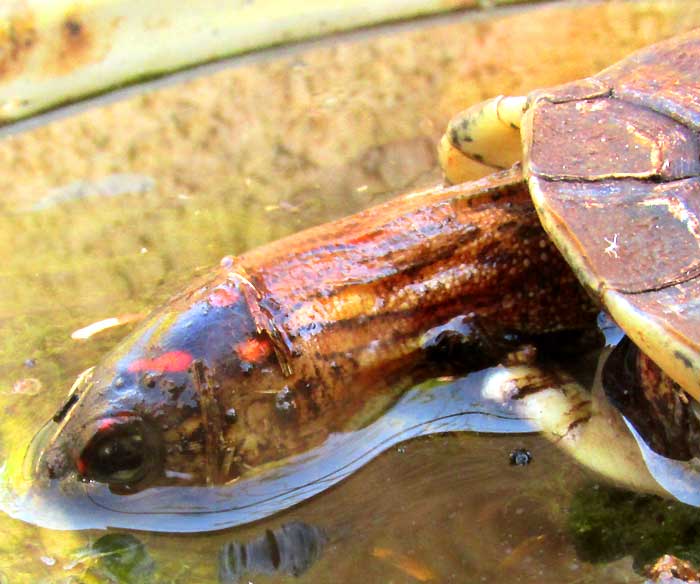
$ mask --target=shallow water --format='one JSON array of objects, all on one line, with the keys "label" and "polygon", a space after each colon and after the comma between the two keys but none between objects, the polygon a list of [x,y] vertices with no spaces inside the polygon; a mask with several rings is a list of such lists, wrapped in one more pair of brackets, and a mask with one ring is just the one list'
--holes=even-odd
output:
[{"label": "shallow water", "polygon": [[[3,457],[23,446],[59,406],[77,374],[93,364],[147,312],[222,257],[385,200],[393,192],[437,181],[434,145],[451,112],[463,104],[499,92],[518,92],[592,72],[636,47],[700,22],[694,2],[677,2],[662,9],[625,3],[511,14],[330,44],[282,58],[234,69],[58,122],[0,143],[2,201],[0,205],[0,389],[0,452]],[[328,542],[301,582],[642,582],[636,569],[655,555],[641,544],[662,531],[662,546],[695,550],[693,539],[673,540],[694,530],[693,516],[678,520],[679,506],[611,492],[552,445],[538,437],[456,434],[428,437],[394,447],[342,483],[302,505],[250,526],[202,535],[134,534],[146,548],[119,568],[77,551],[92,546],[105,532],[54,532],[0,516],[0,568],[9,582],[94,582],[120,581],[216,582],[218,551],[226,541],[249,542],[287,523],[302,522],[323,529]],[[70,339],[72,331],[115,315],[134,321],[80,341]],[[515,447],[530,450],[534,459],[528,466],[510,466],[509,455]],[[252,574],[241,581],[290,582],[292,577]],[[629,541],[604,526],[623,522]],[[636,508],[617,520],[610,508]],[[115,540],[101,540],[109,551]],[[647,517],[661,518],[650,528]],[[665,531],[658,526],[685,526]]]}]

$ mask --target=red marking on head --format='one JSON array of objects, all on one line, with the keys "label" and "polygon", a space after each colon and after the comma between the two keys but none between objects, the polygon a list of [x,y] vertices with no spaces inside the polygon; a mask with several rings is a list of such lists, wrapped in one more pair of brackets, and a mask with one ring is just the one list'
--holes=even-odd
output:
[{"label": "red marking on head", "polygon": [[240,359],[246,361],[254,363],[259,362],[271,354],[272,350],[271,344],[267,339],[251,338],[236,345],[235,350]]},{"label": "red marking on head", "polygon": [[87,470],[87,466],[85,462],[82,458],[78,458],[76,461],[76,467],[79,474],[83,476],[85,475]]},{"label": "red marking on head", "polygon": [[108,418],[103,420],[99,423],[98,430],[99,432],[107,430],[113,426],[117,423],[117,420],[113,418]]},{"label": "red marking on head", "polygon": [[214,289],[208,298],[210,304],[215,307],[224,307],[229,306],[237,302],[240,298],[240,294],[237,289],[229,286],[222,285]]},{"label": "red marking on head", "polygon": [[144,371],[161,372],[181,372],[186,371],[194,359],[190,353],[183,351],[171,351],[152,359],[137,359],[130,364],[127,369],[130,372],[140,372]]}]

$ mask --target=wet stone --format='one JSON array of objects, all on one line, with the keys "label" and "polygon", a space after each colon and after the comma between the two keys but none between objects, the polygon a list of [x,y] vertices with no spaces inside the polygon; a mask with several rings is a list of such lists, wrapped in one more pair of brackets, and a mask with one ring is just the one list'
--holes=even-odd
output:
[{"label": "wet stone", "polygon": [[530,451],[526,449],[522,448],[519,448],[512,450],[509,456],[509,461],[512,466],[527,466],[532,460],[532,455]]},{"label": "wet stone", "polygon": [[16,394],[20,394],[32,396],[39,394],[42,390],[43,386],[40,380],[36,378],[25,378],[16,381],[13,385],[13,389],[12,392]]}]

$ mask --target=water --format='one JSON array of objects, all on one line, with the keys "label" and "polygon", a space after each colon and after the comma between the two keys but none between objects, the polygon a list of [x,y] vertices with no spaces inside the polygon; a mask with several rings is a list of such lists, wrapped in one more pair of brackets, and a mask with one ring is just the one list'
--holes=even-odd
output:
[{"label": "water", "polygon": [[[433,183],[438,177],[433,146],[452,111],[464,103],[503,91],[517,92],[591,72],[660,35],[700,22],[691,2],[674,8],[638,10],[616,6],[553,10],[399,34],[326,46],[275,61],[243,67],[90,112],[0,143],[2,201],[0,205],[0,453],[5,457],[22,448],[62,402],[76,375],[91,365],[134,326],[134,322],[106,330],[84,341],[71,340],[71,333],[96,321],[146,312],[223,257],[389,198],[392,192]],[[232,540],[246,545],[288,524],[303,523],[322,531],[327,540],[317,560],[296,582],[640,582],[639,568],[652,553],[638,551],[656,529],[643,521],[662,512],[682,514],[665,524],[694,525],[679,507],[650,499],[633,499],[639,512],[624,515],[625,538],[607,534],[595,517],[609,525],[621,523],[610,510],[630,496],[611,491],[556,447],[536,435],[436,434],[394,446],[318,497],[251,524],[208,534],[178,535],[139,532],[126,536],[123,529],[81,531],[54,531],[0,516],[0,582],[105,582],[109,581],[216,582],[220,547]],[[149,188],[121,188],[85,193],[89,186],[118,175],[138,176]],[[293,576],[250,573],[242,582],[291,582]],[[510,466],[510,453],[517,448],[528,449],[534,458],[528,466]],[[693,549],[693,541],[671,541],[677,530],[664,531],[664,545]],[[54,197],[80,183],[81,197]]]},{"label": "water", "polygon": [[419,437],[456,432],[472,432],[502,434],[525,434],[540,431],[540,426],[517,401],[499,401],[484,396],[498,392],[509,376],[505,367],[494,367],[451,381],[425,383],[409,390],[379,418],[356,430],[334,433],[320,446],[285,460],[284,464],[262,469],[229,485],[212,487],[173,487],[151,488],[127,497],[116,495],[99,483],[33,485],[33,450],[40,451],[40,445],[31,448],[20,471],[8,467],[0,478],[17,484],[17,488],[2,493],[0,509],[13,516],[37,525],[54,529],[102,529],[113,527],[151,531],[194,533],[224,529],[259,521],[303,502],[341,482],[387,450]]}]

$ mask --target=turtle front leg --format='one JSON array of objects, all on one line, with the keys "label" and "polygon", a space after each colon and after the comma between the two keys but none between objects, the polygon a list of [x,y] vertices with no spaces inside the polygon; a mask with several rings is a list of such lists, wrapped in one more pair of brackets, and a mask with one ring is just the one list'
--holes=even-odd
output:
[{"label": "turtle front leg", "polygon": [[439,160],[446,178],[452,185],[466,180],[468,163],[465,157],[496,168],[507,168],[522,159],[522,149],[520,135],[520,121],[526,106],[527,98],[523,96],[513,97],[498,96],[473,106],[457,114],[449,123],[447,129],[440,142],[438,149]]}]

